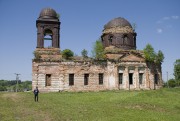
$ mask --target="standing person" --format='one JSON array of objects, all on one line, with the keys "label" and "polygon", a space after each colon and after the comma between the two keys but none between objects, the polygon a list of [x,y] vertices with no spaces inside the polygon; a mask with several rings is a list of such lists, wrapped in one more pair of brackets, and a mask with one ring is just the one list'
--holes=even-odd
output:
[{"label": "standing person", "polygon": [[34,95],[35,103],[37,101],[38,103],[38,95],[39,91],[37,86],[35,90],[34,88]]}]

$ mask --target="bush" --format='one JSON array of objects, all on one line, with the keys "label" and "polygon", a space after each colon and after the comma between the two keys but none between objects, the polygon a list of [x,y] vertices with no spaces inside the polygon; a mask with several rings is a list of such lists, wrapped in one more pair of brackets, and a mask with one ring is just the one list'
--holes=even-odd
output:
[{"label": "bush", "polygon": [[35,51],[32,53],[34,54],[34,58],[37,59],[41,59],[41,56],[39,52]]},{"label": "bush", "polygon": [[176,81],[174,79],[170,79],[168,82],[168,86],[171,87],[175,87],[176,85]]},{"label": "bush", "polygon": [[180,86],[180,80],[176,80],[176,86]]},{"label": "bush", "polygon": [[4,86],[0,86],[0,91],[7,91],[7,88]]},{"label": "bush", "polygon": [[72,58],[74,54],[70,49],[66,49],[62,51],[62,54],[63,58],[68,59],[70,59],[71,56]]}]

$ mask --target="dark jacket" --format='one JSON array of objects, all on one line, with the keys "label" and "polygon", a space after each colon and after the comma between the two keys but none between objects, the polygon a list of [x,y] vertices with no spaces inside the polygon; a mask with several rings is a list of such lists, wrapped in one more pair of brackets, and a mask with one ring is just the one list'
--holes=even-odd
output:
[{"label": "dark jacket", "polygon": [[38,95],[39,91],[38,89],[34,89],[34,94],[37,95]]}]

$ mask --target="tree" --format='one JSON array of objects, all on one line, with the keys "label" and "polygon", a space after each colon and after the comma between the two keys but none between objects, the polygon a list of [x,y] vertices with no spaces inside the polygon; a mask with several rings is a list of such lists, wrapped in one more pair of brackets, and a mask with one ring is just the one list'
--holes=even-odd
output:
[{"label": "tree", "polygon": [[168,86],[171,87],[175,87],[176,85],[176,81],[174,79],[170,79],[169,81],[168,79]]},{"label": "tree", "polygon": [[1,86],[0,84],[0,91],[7,91],[7,88],[5,86]]},{"label": "tree", "polygon": [[84,48],[81,52],[81,56],[82,54],[83,58],[87,58],[88,56],[87,57],[88,51],[85,49]]},{"label": "tree", "polygon": [[74,54],[70,49],[66,49],[62,51],[62,54],[63,58],[68,59],[70,59]]},{"label": "tree", "polygon": [[164,55],[161,50],[159,50],[156,56],[156,60],[155,58],[156,63],[160,64],[161,63],[162,63],[164,59]]},{"label": "tree", "polygon": [[175,79],[178,85],[179,85],[180,81],[180,59],[177,59],[174,64],[174,73]]},{"label": "tree", "polygon": [[31,90],[33,88],[29,87],[32,85],[32,82],[27,80],[23,82],[22,81],[22,85],[21,83],[23,90]]},{"label": "tree", "polygon": [[144,53],[146,61],[153,62],[157,64],[161,64],[162,63],[164,59],[164,55],[162,51],[160,49],[156,55],[156,51],[155,53],[154,48],[149,44],[147,44],[143,51],[144,51]]},{"label": "tree", "polygon": [[97,40],[93,46],[92,54],[94,58],[100,60],[105,59],[105,55],[103,46],[101,41],[99,40],[101,39]]},{"label": "tree", "polygon": [[144,51],[145,57],[146,60],[150,62],[154,62],[154,61],[156,57],[156,55],[153,47],[149,44],[147,44],[143,51]]}]

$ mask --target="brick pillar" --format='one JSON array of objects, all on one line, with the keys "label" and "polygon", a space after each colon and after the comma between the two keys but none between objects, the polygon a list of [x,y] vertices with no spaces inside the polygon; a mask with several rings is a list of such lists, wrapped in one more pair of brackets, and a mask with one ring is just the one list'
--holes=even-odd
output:
[{"label": "brick pillar", "polygon": [[139,89],[139,77],[138,66],[136,66],[135,69],[134,73],[135,77],[135,89]]},{"label": "brick pillar", "polygon": [[145,87],[151,89],[150,76],[150,72],[148,71],[150,71],[148,67],[147,66],[145,70],[146,78]]},{"label": "brick pillar", "polygon": [[129,73],[128,66],[126,66],[124,72],[123,76],[124,75],[123,79],[124,83],[124,89],[129,89]]}]

